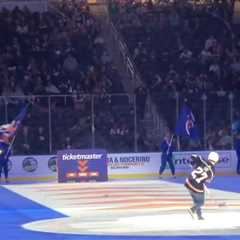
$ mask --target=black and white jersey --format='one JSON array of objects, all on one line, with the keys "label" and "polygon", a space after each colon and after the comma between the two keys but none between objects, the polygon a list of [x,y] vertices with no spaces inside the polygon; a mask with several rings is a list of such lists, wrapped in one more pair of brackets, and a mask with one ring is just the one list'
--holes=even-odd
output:
[{"label": "black and white jersey", "polygon": [[214,165],[210,162],[206,160],[205,160],[200,156],[196,155],[192,155],[191,157],[192,161],[193,170],[186,180],[185,185],[187,188],[195,192],[199,193],[203,193],[204,191],[204,184],[206,181],[210,182],[213,178],[215,174],[215,170]]}]

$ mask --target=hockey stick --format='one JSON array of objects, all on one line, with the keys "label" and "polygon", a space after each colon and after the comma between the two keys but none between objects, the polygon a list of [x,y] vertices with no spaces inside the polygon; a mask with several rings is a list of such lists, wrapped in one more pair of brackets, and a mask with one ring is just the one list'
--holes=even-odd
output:
[{"label": "hockey stick", "polygon": [[216,206],[221,207],[226,207],[227,205],[228,204],[224,201],[225,202],[218,202],[214,197],[213,199],[211,192],[210,194],[210,190],[206,187],[208,186],[204,185],[205,192],[207,197],[208,197],[209,200],[213,201]]}]

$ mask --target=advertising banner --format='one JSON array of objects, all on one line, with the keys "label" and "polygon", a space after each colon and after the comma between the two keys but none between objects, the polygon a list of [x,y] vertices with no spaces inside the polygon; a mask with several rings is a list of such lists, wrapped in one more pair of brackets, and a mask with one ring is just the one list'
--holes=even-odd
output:
[{"label": "advertising banner", "polygon": [[75,181],[77,182],[94,180],[99,181],[108,181],[107,166],[107,154],[105,150],[101,149],[85,149],[81,150],[77,149],[69,149],[67,150],[62,150],[58,151],[57,156],[58,180],[58,182],[62,182]]},{"label": "advertising banner", "polygon": [[24,176],[27,180],[27,178],[36,177],[40,177],[44,176],[49,177],[55,175],[57,170],[56,167],[56,156],[52,155],[27,155],[23,156],[11,156],[9,162],[9,176],[12,177],[22,177]]},{"label": "advertising banner", "polygon": [[[109,179],[115,179],[140,178],[152,176],[158,176],[158,173],[161,162],[161,153],[157,152],[153,153],[132,153],[106,154],[106,150],[95,150],[86,151],[82,150],[76,150],[60,151],[57,156],[55,155],[44,155],[22,156],[11,156],[9,164],[9,177],[16,180],[46,180],[60,178],[60,181],[72,181],[89,180],[103,181],[107,180],[107,175]],[[236,173],[237,158],[235,151],[229,150],[231,151],[217,151],[220,155],[220,160],[216,167],[216,175],[231,175]],[[197,154],[202,155],[206,160],[209,151],[201,151],[197,152],[173,152],[173,159],[176,169],[176,175],[186,175],[191,171],[190,164],[190,156],[193,154]],[[59,158],[60,163],[58,167],[60,168],[59,175],[57,173],[57,164]],[[164,173],[165,174],[170,174],[168,167]],[[64,173],[68,173],[68,178],[64,177]],[[101,154],[101,158],[97,157]]]},{"label": "advertising banner", "polygon": [[[128,174],[142,176],[145,174],[146,176],[157,175],[161,164],[161,153],[158,152],[154,153],[134,153],[112,154],[108,154],[108,166],[110,175],[118,176],[123,176],[124,174]],[[173,152],[173,161],[176,169],[176,173],[181,175],[185,174],[190,171],[191,166],[190,165],[190,158],[192,154],[198,154],[202,156],[206,159],[208,155],[209,151],[189,152]],[[216,165],[216,169],[218,173],[226,173],[234,172],[236,165],[236,155],[234,151],[217,151],[220,155],[220,162]],[[170,172],[167,165],[165,173],[169,174]]]}]

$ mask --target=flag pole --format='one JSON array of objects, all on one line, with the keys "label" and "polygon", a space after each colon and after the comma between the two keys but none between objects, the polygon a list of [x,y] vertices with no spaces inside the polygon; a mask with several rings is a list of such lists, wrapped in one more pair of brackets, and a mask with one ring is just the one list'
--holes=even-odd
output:
[{"label": "flag pole", "polygon": [[170,142],[168,146],[167,152],[167,156],[169,154],[170,148],[171,147],[174,135],[175,134],[172,134]]},{"label": "flag pole", "polygon": [[[176,122],[179,116],[179,94],[180,93],[176,92]],[[180,138],[181,137],[177,136],[177,150],[180,151]]]},{"label": "flag pole", "polygon": [[[11,150],[14,142],[15,142],[16,137],[18,129],[19,129],[19,126],[24,118],[26,114],[26,111],[30,104],[29,102],[21,111],[17,116],[17,118],[19,117],[19,120],[17,119],[15,117],[15,120],[12,120],[16,122],[15,125],[16,123],[16,130],[14,135],[12,139],[9,144],[9,146],[6,153],[5,152],[4,158],[6,158]],[[23,114],[20,118],[19,115],[21,115],[23,111],[24,109],[24,112]]]},{"label": "flag pole", "polygon": [[179,152],[180,150],[180,138],[181,137],[177,136],[177,148]]},{"label": "flag pole", "polygon": [[16,135],[17,135],[16,133],[10,143],[6,153],[5,154],[4,158],[8,158],[7,157],[12,148],[14,141],[15,143]]}]

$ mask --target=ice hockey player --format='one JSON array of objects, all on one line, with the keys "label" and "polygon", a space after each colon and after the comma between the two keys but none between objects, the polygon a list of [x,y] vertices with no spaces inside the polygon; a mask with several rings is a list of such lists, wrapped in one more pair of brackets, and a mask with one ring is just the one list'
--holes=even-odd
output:
[{"label": "ice hockey player", "polygon": [[192,155],[191,158],[191,164],[193,168],[192,172],[191,173],[187,178],[185,182],[185,186],[188,190],[192,198],[193,202],[193,207],[191,207],[189,211],[193,218],[195,218],[195,216],[200,220],[204,219],[202,215],[202,209],[201,209],[204,204],[205,200],[206,188],[207,190],[205,183],[207,182],[211,182],[214,177],[215,173],[215,165],[219,160],[219,154],[216,152],[210,152],[207,160],[203,159],[202,156],[198,155]]}]

